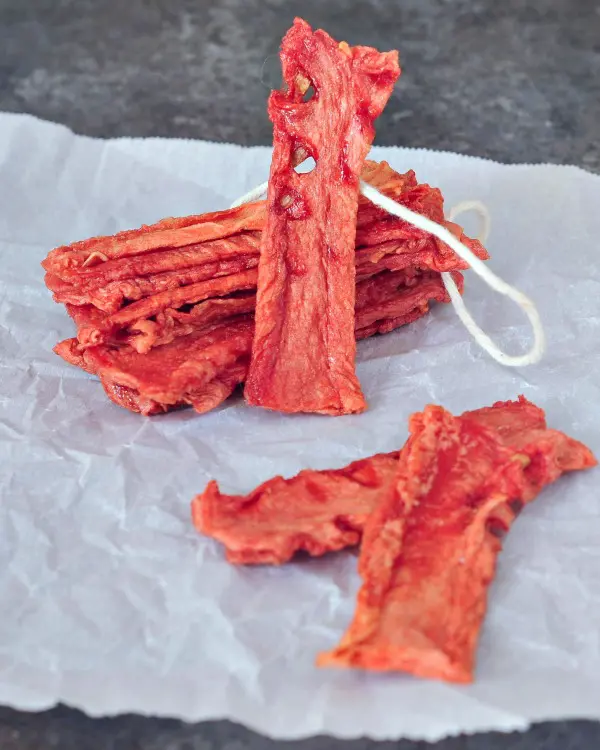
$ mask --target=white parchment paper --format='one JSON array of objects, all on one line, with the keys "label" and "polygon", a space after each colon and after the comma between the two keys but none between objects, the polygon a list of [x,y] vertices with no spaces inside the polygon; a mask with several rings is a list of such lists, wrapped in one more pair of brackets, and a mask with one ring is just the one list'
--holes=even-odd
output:
[{"label": "white parchment paper", "polygon": [[[569,717],[600,718],[600,472],[564,477],[522,514],[505,542],[481,640],[475,685],[461,688],[395,675],[318,670],[312,665],[316,653],[335,644],[351,618],[358,582],[355,557],[350,552],[273,568],[239,569],[226,564],[220,546],[197,535],[190,521],[189,501],[214,476],[226,491],[245,492],[276,473],[291,475],[305,467],[339,467],[359,457],[398,448],[406,437],[407,415],[435,401],[458,413],[523,393],[546,410],[550,424],[582,440],[600,454],[600,179],[573,167],[507,166],[452,154],[400,149],[374,149],[374,155],[443,189],[448,205],[470,198],[482,199],[492,210],[491,267],[537,301],[546,328],[549,350],[542,364],[519,372],[496,365],[471,342],[449,306],[438,306],[429,317],[400,331],[360,343],[358,372],[371,408],[367,414],[340,418],[285,416],[245,407],[240,398],[203,417],[189,410],[149,420],[111,405],[97,381],[60,361],[50,348],[73,331],[71,322],[45,289],[40,261],[53,246],[178,215],[219,209],[268,176],[269,149],[166,140],[92,140],[26,116],[1,115],[0,128],[0,702],[23,709],[43,709],[61,701],[97,716],[129,711],[199,720],[227,717],[280,739],[310,735],[437,738],[464,731],[525,728],[531,721]],[[515,352],[527,345],[529,330],[520,311],[467,274],[466,299],[479,320],[501,345]]]}]

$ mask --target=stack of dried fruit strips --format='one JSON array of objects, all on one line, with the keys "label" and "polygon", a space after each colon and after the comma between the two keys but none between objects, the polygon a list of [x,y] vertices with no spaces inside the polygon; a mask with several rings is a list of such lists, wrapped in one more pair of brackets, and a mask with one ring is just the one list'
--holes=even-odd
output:
[{"label": "stack of dried fruit strips", "polygon": [[360,460],[340,470],[303,472],[290,479],[275,477],[245,496],[223,496],[214,481],[192,503],[192,517],[199,531],[224,543],[228,560],[236,564],[284,563],[301,549],[315,556],[360,543],[359,566],[362,583],[353,620],[337,648],[318,657],[318,665],[404,671],[423,677],[466,683],[472,680],[476,645],[502,539],[521,509],[563,473],[596,466],[595,457],[583,444],[547,427],[543,411],[522,397],[517,402],[503,402],[456,417],[436,405],[410,418],[410,436],[400,453],[382,454]]},{"label": "stack of dried fruit strips", "polygon": [[[246,378],[252,345],[257,274],[261,234],[267,213],[264,201],[221,212],[164,221],[109,237],[99,237],[52,250],[44,262],[46,282],[56,301],[64,304],[77,327],[77,336],[57,344],[55,351],[72,364],[98,375],[111,401],[147,416],[189,404],[202,413],[216,407]],[[451,270],[460,285],[465,264],[446,245],[429,235],[389,215],[360,198],[356,234],[356,314],[354,326],[357,339],[392,330],[426,315],[431,301],[449,301],[439,273]],[[366,162],[362,177],[392,198],[448,227],[482,259],[488,256],[479,242],[467,239],[458,225],[444,221],[442,196],[439,190],[418,184],[413,171],[400,176],[386,163]]]},{"label": "stack of dried fruit strips", "polygon": [[[447,227],[481,259],[489,257],[479,242],[466,238],[459,226],[445,221],[440,190],[418,184],[414,173],[398,174],[388,164],[364,161],[374,135],[373,120],[380,114],[400,73],[396,52],[382,53],[367,47],[348,47],[297,19],[283,41],[281,55],[288,89],[271,95],[268,106],[275,130],[268,203],[257,202],[221,212],[164,221],[110,237],[99,237],[52,250],[44,262],[47,285],[77,325],[77,336],[59,343],[54,350],[68,362],[98,376],[111,401],[147,416],[190,404],[201,414],[221,404],[248,375],[247,402],[284,411],[307,411],[336,414],[360,411],[366,407],[355,372],[355,340],[389,331],[426,315],[431,301],[449,301],[440,273],[452,272],[460,288],[466,264],[436,238],[380,210],[358,195],[360,177],[389,197]],[[294,167],[310,155],[318,164],[310,174],[298,174]],[[303,101],[310,87],[315,91],[311,101]]]}]

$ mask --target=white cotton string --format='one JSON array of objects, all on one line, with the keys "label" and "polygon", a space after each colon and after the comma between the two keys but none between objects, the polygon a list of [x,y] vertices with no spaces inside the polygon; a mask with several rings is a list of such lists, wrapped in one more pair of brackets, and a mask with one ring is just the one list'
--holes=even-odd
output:
[{"label": "white cotton string", "polygon": [[[468,310],[451,274],[447,272],[441,272],[442,279],[458,317],[474,339],[493,359],[506,366],[521,367],[536,363],[541,359],[545,348],[545,337],[539,314],[533,302],[524,294],[506,282],[495,274],[445,227],[411,210],[389,198],[361,179],[360,186],[361,193],[376,206],[435,236],[450,247],[481,278],[495,291],[513,300],[525,313],[532,327],[534,342],[528,353],[521,355],[510,355],[502,351],[477,324]],[[482,229],[480,233],[480,241],[485,242],[489,233],[490,223],[489,212],[483,204],[477,201],[465,201],[454,207],[449,214],[450,221],[461,213],[470,210],[476,211],[482,219]],[[265,197],[269,183],[264,183],[232,203],[232,208]]]},{"label": "white cotton string", "polygon": [[267,193],[268,182],[264,182],[238,199],[233,203],[231,204],[230,208],[236,208],[246,203],[247,203],[259,200],[265,197]]}]

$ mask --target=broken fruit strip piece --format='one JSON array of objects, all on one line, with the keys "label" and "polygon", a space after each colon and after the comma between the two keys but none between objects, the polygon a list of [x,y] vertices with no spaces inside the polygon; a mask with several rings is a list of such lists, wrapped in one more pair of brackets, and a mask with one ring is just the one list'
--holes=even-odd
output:
[{"label": "broken fruit strip piece", "polygon": [[181,406],[185,406],[188,404],[165,405],[143,396],[136,390],[111,382],[102,382],[106,394],[111,401],[116,405],[127,409],[132,412],[139,413],[145,416],[152,416],[165,413]]},{"label": "broken fruit strip piece", "polygon": [[238,321],[216,326],[177,340],[167,347],[159,347],[142,356],[124,347],[113,352],[108,348],[100,351],[94,348],[85,351],[85,359],[96,371],[104,383],[113,383],[126,386],[139,392],[146,397],[167,405],[177,405],[185,401],[202,388],[214,382],[215,378],[221,381],[225,372],[232,367],[240,374],[240,360],[246,360],[253,329],[251,318],[243,318]]},{"label": "broken fruit strip piece", "polygon": [[[392,199],[398,199],[405,193],[418,185],[415,172],[410,170],[403,174],[395,171],[386,160],[379,162],[367,159],[364,164],[361,179]],[[359,198],[359,206],[357,218],[357,227],[361,226],[367,219],[370,223],[372,212],[382,211],[361,194]]]},{"label": "broken fruit strip piece", "polygon": [[225,546],[227,559],[235,564],[280,564],[286,562],[298,551],[304,550],[314,557],[359,543],[367,518],[380,501],[381,494],[393,478],[397,465],[398,453],[378,455],[354,462],[342,469],[321,471],[305,470],[289,480],[279,476],[264,483],[246,496],[223,495],[216,482],[212,480],[201,495],[196,496],[192,502],[192,517],[198,531],[219,541]]},{"label": "broken fruit strip piece", "polygon": [[[310,412],[340,414],[364,411],[366,406],[355,371],[354,305],[355,287],[354,252],[359,179],[374,133],[373,122],[386,104],[399,73],[396,51],[383,54],[373,49],[338,44],[322,31],[313,32],[305,22],[297,18],[282,42],[281,55],[287,90],[271,93],[268,111],[274,126],[274,147],[269,180],[267,221],[262,238],[257,299],[255,336],[245,396],[248,403],[286,412]],[[315,159],[316,167],[309,173],[298,174],[292,167],[298,152]],[[308,102],[302,99],[312,85],[315,94]]]},{"label": "broken fruit strip piece", "polygon": [[[108,397],[113,403],[130,411],[148,416],[164,413],[180,406],[188,406],[184,403],[165,405],[143,396],[136,390],[129,387],[101,379],[101,382]],[[84,370],[93,375],[97,375],[98,373],[94,363],[86,361],[85,351],[80,348],[76,339],[72,338],[62,341],[54,347],[54,352],[60,356],[67,362]]]},{"label": "broken fruit strip piece", "polygon": [[84,356],[84,350],[80,347],[76,338],[71,338],[59,342],[53,349],[54,352],[69,364],[79,368],[91,374],[96,375],[96,371],[87,365]]},{"label": "broken fruit strip piece", "polygon": [[[472,681],[475,649],[486,606],[487,589],[493,577],[501,541],[523,504],[532,500],[542,487],[557,478],[562,472],[594,466],[595,460],[588,448],[556,431],[531,428],[538,417],[525,404],[500,404],[483,414],[456,418],[440,407],[431,406],[410,419],[410,437],[402,452],[391,491],[370,518],[365,529],[358,567],[363,580],[353,621],[337,649],[319,656],[318,665],[406,671],[419,676],[458,682]],[[515,440],[522,444],[518,449],[510,446]],[[514,419],[514,429],[506,427]],[[502,415],[492,409],[506,410]]]},{"label": "broken fruit strip piece", "polygon": [[[394,200],[404,206],[427,217],[437,223],[444,222],[443,197],[440,190],[425,184],[416,183],[416,177],[414,181],[405,179],[403,191],[393,195]],[[428,237],[428,232],[413,225],[398,217],[391,215],[387,211],[372,203],[368,203],[361,208],[357,223],[357,245],[362,247],[364,235],[368,237],[370,228],[384,222],[383,226],[398,233],[397,236],[406,239]],[[414,175],[412,171],[403,176]],[[383,190],[386,194],[388,190]]]},{"label": "broken fruit strip piece", "polygon": [[74,271],[83,267],[86,272],[90,272],[90,266],[83,266],[93,254],[104,256],[110,260],[149,253],[160,248],[177,248],[231,236],[244,231],[261,229],[264,222],[264,205],[260,203],[248,203],[234,209],[175,219],[165,219],[155,224],[138,229],[125,231],[112,236],[96,237],[52,250],[41,264],[46,271],[67,281],[71,279]]}]

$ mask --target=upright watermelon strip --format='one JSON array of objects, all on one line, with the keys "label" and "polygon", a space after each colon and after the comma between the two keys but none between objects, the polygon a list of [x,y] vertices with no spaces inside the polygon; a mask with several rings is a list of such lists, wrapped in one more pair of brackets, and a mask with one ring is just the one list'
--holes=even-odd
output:
[{"label": "upright watermelon strip", "polygon": [[[336,415],[363,411],[367,407],[355,371],[354,309],[355,305],[355,239],[360,175],[374,135],[373,121],[382,112],[400,72],[397,52],[381,53],[371,48],[339,44],[321,30],[314,32],[307,23],[297,18],[282,42],[281,57],[287,90],[271,93],[268,111],[274,126],[274,146],[269,182],[267,220],[261,243],[255,330],[251,362],[245,393],[248,403],[285,412],[313,412]],[[309,156],[315,160],[315,168],[309,173],[298,173],[294,166]],[[311,90],[315,94],[305,101]]]}]

